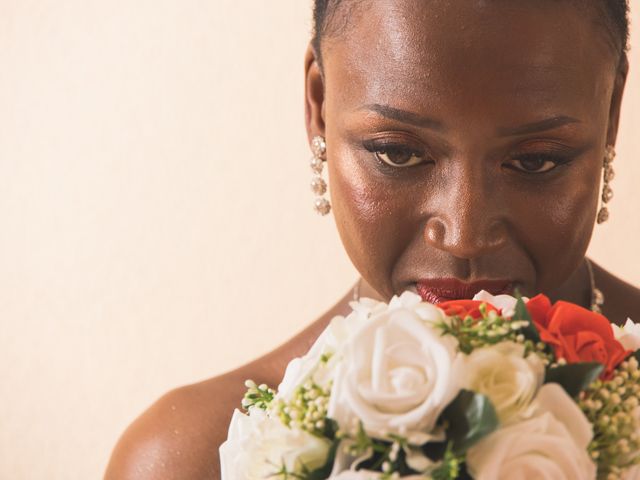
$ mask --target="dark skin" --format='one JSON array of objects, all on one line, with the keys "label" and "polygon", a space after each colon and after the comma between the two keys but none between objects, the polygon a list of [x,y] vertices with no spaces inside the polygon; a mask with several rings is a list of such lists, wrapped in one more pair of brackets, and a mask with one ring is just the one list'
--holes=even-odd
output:
[{"label": "dark skin", "polygon": [[[562,299],[589,306],[590,286],[584,257],[595,223],[605,147],[615,145],[621,101],[628,67],[605,28],[570,2],[442,1],[407,0],[401,1],[360,2],[344,31],[323,40],[323,72],[311,47],[305,57],[307,131],[310,139],[317,134],[326,137],[333,213],[346,250],[362,277],[361,295],[386,300],[421,278],[454,277],[464,281],[509,277],[525,295],[543,291],[554,300]],[[218,448],[225,439],[232,411],[241,403],[246,378],[277,386],[290,359],[303,355],[334,315],[349,313],[350,291],[334,308],[277,350],[225,375],[169,392],[126,429],[113,454],[105,479],[219,479]],[[604,315],[617,323],[640,316],[640,292],[594,264],[596,283],[605,295]],[[408,166],[387,166],[385,160]]]}]

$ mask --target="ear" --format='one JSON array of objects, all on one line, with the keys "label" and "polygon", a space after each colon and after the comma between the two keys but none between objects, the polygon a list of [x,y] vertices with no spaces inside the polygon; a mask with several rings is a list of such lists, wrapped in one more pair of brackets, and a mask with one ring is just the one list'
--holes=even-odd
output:
[{"label": "ear", "polygon": [[324,81],[317,57],[311,44],[309,44],[305,56],[305,119],[308,138],[310,143],[313,137],[318,135],[325,136],[324,110]]},{"label": "ear", "polygon": [[623,54],[618,67],[616,74],[609,115],[609,124],[607,134],[607,145],[615,145],[617,137],[619,124],[622,100],[629,69],[629,62],[626,54]]}]

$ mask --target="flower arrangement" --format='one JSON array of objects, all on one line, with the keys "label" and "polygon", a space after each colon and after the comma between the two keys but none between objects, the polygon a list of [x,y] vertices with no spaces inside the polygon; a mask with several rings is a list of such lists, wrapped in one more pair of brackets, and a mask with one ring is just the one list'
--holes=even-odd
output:
[{"label": "flower arrangement", "polygon": [[277,390],[247,380],[248,389],[242,404],[247,413],[235,410],[226,442],[220,447],[223,480],[283,479],[318,480],[332,478],[343,480],[396,479],[477,479],[528,478],[581,479],[640,479],[640,328],[630,320],[621,328],[610,324],[605,317],[564,301],[553,304],[543,294],[530,299],[480,293],[473,299],[430,304],[408,291],[386,304],[365,298],[351,304],[352,314],[334,318],[306,355],[291,361]]}]

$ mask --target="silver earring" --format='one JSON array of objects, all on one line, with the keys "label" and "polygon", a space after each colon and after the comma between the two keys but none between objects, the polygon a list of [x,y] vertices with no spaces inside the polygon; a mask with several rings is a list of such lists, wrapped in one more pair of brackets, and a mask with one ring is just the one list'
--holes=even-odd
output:
[{"label": "silver earring", "polygon": [[314,136],[311,143],[313,156],[310,162],[310,165],[313,172],[313,177],[310,185],[312,191],[316,196],[314,207],[317,213],[323,216],[329,214],[331,207],[329,200],[322,196],[327,192],[327,184],[322,177],[322,175],[324,164],[324,157],[326,153],[326,144],[325,139],[321,136]]},{"label": "silver earring", "polygon": [[613,197],[613,191],[609,183],[614,179],[615,175],[612,165],[612,163],[616,156],[615,148],[610,144],[606,149],[606,153],[603,165],[603,188],[601,198],[602,205],[597,215],[597,223],[601,224],[607,221],[610,215],[607,205]]}]

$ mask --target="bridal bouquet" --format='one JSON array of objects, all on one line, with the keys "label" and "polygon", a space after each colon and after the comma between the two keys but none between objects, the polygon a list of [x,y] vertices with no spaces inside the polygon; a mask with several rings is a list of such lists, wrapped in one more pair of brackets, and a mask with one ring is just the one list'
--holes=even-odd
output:
[{"label": "bridal bouquet", "polygon": [[543,294],[530,299],[480,293],[473,299],[431,305],[412,292],[406,292],[385,304],[367,298],[351,304],[352,314],[334,319],[305,356],[292,360],[277,391],[247,380],[248,390],[242,404],[247,413],[235,410],[226,442],[220,447],[223,480],[285,479],[465,479],[514,479],[534,478],[563,479],[640,479],[640,350],[640,325],[629,320],[623,328],[612,326],[605,317],[564,301],[553,304]]}]

